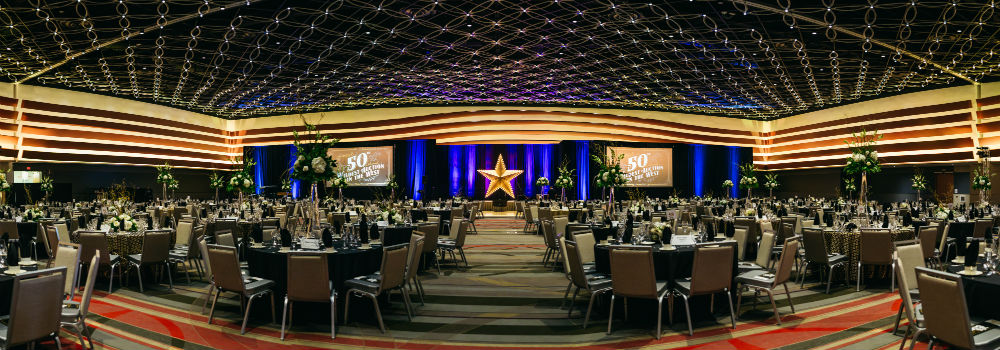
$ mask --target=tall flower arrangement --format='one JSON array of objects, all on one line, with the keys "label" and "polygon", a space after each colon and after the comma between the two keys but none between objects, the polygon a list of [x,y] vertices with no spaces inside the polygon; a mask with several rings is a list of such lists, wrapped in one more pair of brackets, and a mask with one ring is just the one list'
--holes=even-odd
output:
[{"label": "tall flower arrangement", "polygon": [[983,174],[977,170],[974,175],[972,185],[973,189],[982,190],[987,190],[991,189],[991,184],[990,180],[988,176]]},{"label": "tall flower arrangement", "polygon": [[731,189],[734,185],[732,181],[728,179],[727,179],[722,182],[722,186],[724,191],[726,193],[727,199],[730,195],[731,191],[730,192]]},{"label": "tall flower arrangement", "polygon": [[769,190],[769,196],[773,198],[773,190],[779,186],[779,182],[777,180],[777,173],[767,173],[765,177],[764,187]]},{"label": "tall flower arrangement", "polygon": [[568,161],[564,161],[562,165],[558,169],[559,174],[555,180],[552,187],[557,188],[561,190],[561,201],[565,202],[566,198],[565,192],[567,188],[572,188],[574,184],[573,176],[575,172],[575,169],[569,169]]},{"label": "tall flower arrangement", "polygon": [[175,191],[180,188],[179,187],[179,181],[175,179],[174,179],[167,184],[167,188],[171,191],[171,197],[175,196]]},{"label": "tall flower arrangement", "polygon": [[851,155],[847,158],[844,172],[849,175],[860,173],[861,179],[859,199],[861,202],[862,214],[866,214],[867,210],[867,175],[877,173],[881,171],[880,160],[879,162],[878,153],[875,148],[876,142],[883,137],[877,131],[869,132],[863,130],[859,133],[853,133],[850,139],[844,141],[851,151]]},{"label": "tall flower arrangement", "polygon": [[747,190],[747,201],[751,198],[752,193],[752,189],[759,187],[759,183],[756,174],[756,167],[751,163],[747,163],[739,166],[739,171],[741,175],[739,182],[739,188]]},{"label": "tall flower arrangement", "polygon": [[242,168],[233,172],[230,177],[227,183],[227,190],[230,192],[236,192],[240,194],[248,193],[254,190],[254,182],[251,173],[252,169],[255,164],[254,160],[247,159],[244,163]]},{"label": "tall flower arrangement", "polygon": [[43,175],[41,179],[40,187],[46,201],[49,198],[54,189],[53,179],[47,175]]},{"label": "tall flower arrangement", "polygon": [[911,188],[917,192],[918,200],[919,202],[921,199],[921,192],[926,189],[927,183],[925,177],[919,173],[915,173],[911,179]]},{"label": "tall flower arrangement", "polygon": [[857,189],[855,182],[853,178],[849,178],[844,180],[844,190],[848,192],[848,196],[849,200],[854,191],[858,190]]},{"label": "tall flower arrangement", "polygon": [[343,205],[343,196],[342,192],[344,188],[348,187],[348,183],[346,177],[342,176],[336,176],[329,181],[330,186],[338,190],[338,198],[341,205]]},{"label": "tall flower arrangement", "polygon": [[624,156],[616,154],[613,149],[609,149],[607,154],[599,153],[604,156],[592,155],[592,159],[598,164],[598,170],[595,176],[595,184],[600,187],[609,189],[609,207],[606,213],[613,214],[615,206],[614,199],[614,188],[623,186],[628,182],[621,167],[620,163]]},{"label": "tall flower arrangement", "polygon": [[538,177],[536,180],[535,185],[540,188],[539,190],[541,194],[547,194],[547,190],[546,192],[542,187],[549,186],[550,182],[548,178],[543,176],[542,177]]},{"label": "tall flower arrangement", "polygon": [[395,197],[396,191],[399,187],[399,185],[397,181],[396,180],[395,174],[390,174],[389,180],[386,186],[386,187],[390,189],[390,198],[394,201],[396,197],[396,195]]},{"label": "tall flower arrangement", "polygon": [[157,172],[156,182],[161,184],[163,188],[163,199],[165,200],[167,197],[167,191],[170,184],[174,179],[173,171],[173,167],[169,165],[169,162],[165,162],[163,166],[156,166],[155,168]]},{"label": "tall flower arrangement", "polygon": [[226,181],[224,177],[220,176],[214,171],[213,171],[209,178],[210,182],[210,187],[215,190],[215,202],[218,203],[218,198],[219,190],[227,186]]},{"label": "tall flower arrangement", "polygon": [[303,120],[309,139],[302,139],[298,132],[294,132],[294,143],[298,156],[293,164],[292,178],[297,180],[311,182],[310,196],[312,213],[311,228],[318,228],[319,216],[318,184],[326,182],[336,177],[334,169],[337,165],[335,160],[329,156],[328,151],[338,140],[323,134],[313,125]]},{"label": "tall flower arrangement", "polygon": [[7,181],[6,176],[7,171],[0,171],[0,204],[6,204],[6,193],[10,192],[11,186],[9,182]]}]

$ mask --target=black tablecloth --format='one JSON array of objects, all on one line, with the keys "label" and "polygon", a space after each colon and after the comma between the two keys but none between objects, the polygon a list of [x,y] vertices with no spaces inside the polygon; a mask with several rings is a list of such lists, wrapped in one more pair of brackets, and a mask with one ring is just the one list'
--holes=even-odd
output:
[{"label": "black tablecloth", "polygon": [[[1000,298],[996,298],[1000,293],[1000,275],[995,274],[990,276],[983,275],[979,276],[962,276],[968,310],[971,317],[991,319],[1000,319]],[[946,269],[950,272],[956,273],[964,268],[964,266],[952,265]],[[981,271],[986,271],[982,264],[977,267]]]},{"label": "black tablecloth", "polygon": [[36,242],[36,252],[38,260],[48,259],[48,254],[42,237],[36,237],[39,229],[39,224],[36,222],[17,222],[18,234],[20,237],[19,241],[21,248],[21,258],[30,257],[31,246],[30,242],[34,238]]},{"label": "black tablecloth", "polygon": [[8,316],[10,312],[10,308],[12,299],[13,286],[14,276],[4,274],[0,276],[0,316]]},{"label": "black tablecloth", "polygon": [[409,243],[413,230],[413,226],[391,226],[384,229],[382,240],[383,245],[387,246],[391,246],[403,243]]},{"label": "black tablecloth", "polygon": [[[382,248],[374,245],[372,249],[362,250],[354,249],[346,250],[339,248],[337,252],[328,254],[329,278],[335,288],[340,294],[338,310],[342,310],[346,290],[343,285],[345,281],[358,276],[368,275],[379,271],[381,260]],[[287,286],[287,254],[275,248],[250,248],[247,253],[247,260],[250,276],[268,279],[275,281],[274,292],[276,303],[276,313],[280,314],[282,306],[281,302],[286,294]],[[315,307],[310,303],[296,303],[295,313],[297,321],[305,319],[329,322],[329,306],[321,306],[317,303]],[[270,320],[270,313],[266,311],[270,301],[264,300],[255,305],[253,317]],[[355,315],[371,314],[370,306],[358,305],[357,313],[352,313],[352,320]],[[342,242],[336,240],[334,247],[342,247]],[[352,303],[358,298],[352,298]],[[337,317],[342,318],[342,314]]]}]

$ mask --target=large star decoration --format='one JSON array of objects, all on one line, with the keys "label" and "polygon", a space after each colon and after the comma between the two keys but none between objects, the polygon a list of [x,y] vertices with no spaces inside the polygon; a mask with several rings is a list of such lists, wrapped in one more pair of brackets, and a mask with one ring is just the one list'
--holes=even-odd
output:
[{"label": "large star decoration", "polygon": [[523,170],[508,170],[501,155],[500,155],[495,166],[495,169],[490,170],[490,169],[477,170],[478,172],[489,180],[489,187],[484,197],[488,197],[499,189],[501,189],[512,198],[515,198],[512,187],[511,182],[514,178],[523,173]]}]

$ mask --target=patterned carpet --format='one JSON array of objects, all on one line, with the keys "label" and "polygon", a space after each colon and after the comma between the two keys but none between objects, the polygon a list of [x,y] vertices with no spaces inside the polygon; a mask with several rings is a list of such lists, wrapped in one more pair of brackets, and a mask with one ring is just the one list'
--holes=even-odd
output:
[{"label": "patterned carpet", "polygon": [[[792,314],[783,295],[776,302],[783,317],[782,326],[776,326],[766,296],[754,309],[751,294],[744,295],[736,329],[730,329],[728,307],[718,307],[710,314],[706,299],[693,309],[695,336],[687,336],[683,305],[678,298],[672,327],[664,318],[662,339],[654,340],[655,319],[641,314],[655,308],[632,307],[629,321],[623,320],[619,301],[611,335],[607,335],[607,301],[597,305],[587,328],[581,327],[589,296],[580,295],[569,319],[566,307],[560,307],[567,281],[562,273],[540,263],[544,247],[540,236],[520,233],[524,221],[491,216],[477,221],[480,234],[468,236],[467,253],[471,266],[468,270],[446,267],[441,276],[429,272],[421,276],[427,295],[422,306],[414,293],[412,297],[418,308],[412,322],[408,320],[397,293],[382,309],[388,331],[383,335],[371,317],[371,304],[352,303],[350,323],[337,325],[337,339],[329,339],[329,320],[306,321],[297,317],[285,342],[279,339],[280,323],[270,323],[265,302],[258,302],[246,336],[239,335],[239,301],[236,297],[220,298],[215,321],[210,326],[201,310],[206,285],[200,281],[177,284],[172,292],[164,285],[146,288],[146,293],[139,293],[134,283],[111,294],[96,291],[89,324],[96,331],[94,338],[97,348],[120,349],[275,349],[335,348],[464,349],[608,349],[614,348],[751,349],[886,349],[899,346],[900,336],[891,333],[899,297],[876,282],[860,293],[843,284],[835,284],[831,294],[824,294],[814,278],[801,289],[795,284],[791,291],[796,312]],[[63,348],[79,348],[76,337],[63,334]],[[330,310],[324,304],[294,312],[321,314]],[[43,344],[44,348],[54,348],[52,341]],[[343,310],[338,310],[338,320],[342,322]],[[698,296],[691,301],[698,305]]]}]

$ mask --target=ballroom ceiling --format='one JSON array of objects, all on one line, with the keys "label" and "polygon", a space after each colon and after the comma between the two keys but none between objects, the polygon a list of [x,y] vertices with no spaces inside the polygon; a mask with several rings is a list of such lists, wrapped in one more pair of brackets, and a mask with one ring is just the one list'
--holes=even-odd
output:
[{"label": "ballroom ceiling", "polygon": [[168,105],[231,119],[352,108],[459,104],[591,107],[666,110],[766,120],[845,103],[920,89],[972,84],[997,79],[1000,67],[1000,14],[995,14],[993,1],[856,1],[815,0],[695,1],[454,0],[384,1],[244,0],[240,1],[180,0],[0,0],[0,81],[88,91]]}]

